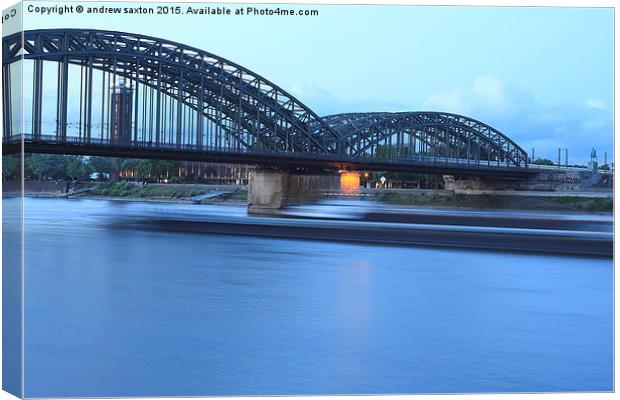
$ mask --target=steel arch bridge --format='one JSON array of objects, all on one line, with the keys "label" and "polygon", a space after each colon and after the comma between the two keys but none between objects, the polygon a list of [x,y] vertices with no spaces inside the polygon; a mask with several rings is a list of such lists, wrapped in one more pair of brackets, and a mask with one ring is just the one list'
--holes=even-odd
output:
[{"label": "steel arch bridge", "polygon": [[374,113],[347,113],[328,116],[323,119],[342,135],[348,152],[353,155],[365,155],[390,157],[404,157],[423,154],[427,156],[467,160],[490,160],[508,162],[518,166],[527,164],[528,158],[527,153],[501,132],[477,120],[456,114],[436,112],[400,112],[396,113],[376,112]]},{"label": "steel arch bridge", "polygon": [[[353,113],[320,117],[295,97],[267,79],[237,64],[216,55],[187,45],[149,36],[111,31],[84,29],[46,29],[20,32],[3,38],[3,140],[5,153],[18,151],[23,141],[26,150],[144,157],[184,157],[209,160],[209,155],[220,154],[223,161],[229,154],[253,164],[257,157],[296,160],[315,160],[320,164],[340,162],[406,166],[418,163],[438,162],[500,168],[527,167],[528,157],[526,152],[501,132],[479,121],[460,115],[439,112]],[[23,79],[23,93],[17,89],[19,79]]]}]

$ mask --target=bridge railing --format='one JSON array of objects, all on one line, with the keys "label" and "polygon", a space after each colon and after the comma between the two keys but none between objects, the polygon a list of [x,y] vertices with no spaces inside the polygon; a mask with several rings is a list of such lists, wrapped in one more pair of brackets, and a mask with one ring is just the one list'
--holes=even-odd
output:
[{"label": "bridge railing", "polygon": [[[534,169],[538,169],[550,171],[555,171],[559,170],[568,171],[591,171],[592,169],[588,167],[571,166],[563,165],[553,165],[533,164],[529,164],[530,168]],[[605,174],[613,174],[613,168],[608,170],[598,168],[597,172]]]},{"label": "bridge railing", "polygon": [[26,143],[48,144],[52,145],[65,144],[76,146],[98,146],[140,150],[148,150],[201,153],[212,153],[245,154],[256,156],[275,157],[283,157],[293,159],[312,159],[337,162],[352,162],[377,163],[393,165],[422,165],[439,167],[444,166],[461,166],[497,168],[504,169],[521,169],[525,167],[518,167],[511,163],[492,160],[481,160],[461,158],[454,158],[414,154],[402,157],[396,156],[385,157],[364,155],[355,156],[334,154],[276,150],[269,150],[188,144],[160,143],[145,141],[117,141],[106,138],[92,137],[88,139],[76,136],[68,136],[61,138],[56,135],[46,135],[19,134],[3,137],[3,144],[18,143],[22,141]]}]

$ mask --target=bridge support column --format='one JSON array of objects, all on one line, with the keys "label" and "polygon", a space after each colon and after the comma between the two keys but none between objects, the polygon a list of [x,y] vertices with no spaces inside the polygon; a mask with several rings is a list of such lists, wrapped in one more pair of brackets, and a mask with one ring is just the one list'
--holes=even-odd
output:
[{"label": "bridge support column", "polygon": [[301,173],[296,171],[255,169],[250,171],[247,202],[249,212],[255,214],[268,214],[289,205],[297,204],[317,200],[325,191],[339,191],[340,179],[338,174],[319,174]]},{"label": "bridge support column", "polygon": [[274,171],[252,170],[249,173],[249,179],[247,203],[249,212],[259,214],[272,212],[283,207],[287,203],[290,173],[286,171]]}]

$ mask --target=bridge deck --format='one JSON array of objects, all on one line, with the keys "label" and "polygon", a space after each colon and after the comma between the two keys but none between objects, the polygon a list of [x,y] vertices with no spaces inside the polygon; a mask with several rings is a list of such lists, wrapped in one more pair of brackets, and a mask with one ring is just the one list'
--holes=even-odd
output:
[{"label": "bridge deck", "polygon": [[375,171],[395,171],[457,175],[467,175],[490,176],[514,179],[524,179],[542,171],[532,168],[512,166],[491,161],[469,160],[419,156],[410,158],[376,158],[329,154],[294,152],[278,152],[242,149],[238,151],[233,150],[191,146],[148,146],[144,144],[137,145],[60,142],[27,140],[29,141],[13,141],[3,143],[3,154],[19,154],[22,150],[26,153],[40,153],[156,159],[257,165],[258,166],[291,169],[324,170],[322,169],[340,170],[345,169]]}]

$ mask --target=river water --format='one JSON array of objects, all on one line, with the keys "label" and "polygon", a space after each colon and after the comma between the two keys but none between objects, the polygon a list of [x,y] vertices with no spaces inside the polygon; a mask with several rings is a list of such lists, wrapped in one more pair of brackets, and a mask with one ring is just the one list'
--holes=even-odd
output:
[{"label": "river water", "polygon": [[612,293],[613,267],[610,258],[586,258],[418,247],[378,246],[342,243],[166,232],[144,229],[120,229],[113,222],[134,216],[186,212],[244,213],[242,208],[26,198],[25,203],[25,393],[26,397],[314,394],[594,391],[612,391]]}]

